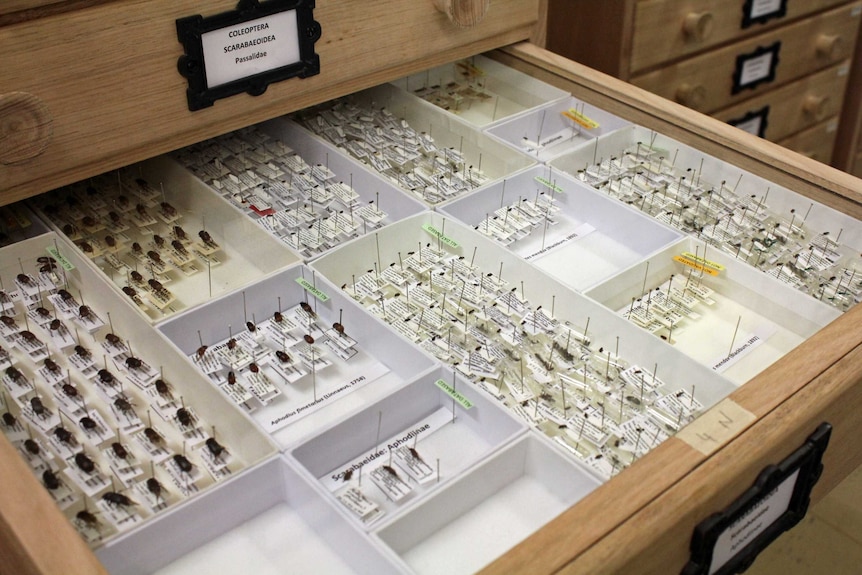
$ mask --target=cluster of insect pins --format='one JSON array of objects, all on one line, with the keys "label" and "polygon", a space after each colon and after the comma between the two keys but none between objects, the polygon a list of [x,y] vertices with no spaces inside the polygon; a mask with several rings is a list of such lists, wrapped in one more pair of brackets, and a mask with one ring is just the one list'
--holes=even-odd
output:
[{"label": "cluster of insect pins", "polygon": [[379,108],[372,104],[367,106],[357,105],[346,99],[338,99],[299,113],[295,117],[298,122],[372,168],[403,189],[430,204],[437,204],[468,192],[483,184],[488,180],[482,170],[482,154],[478,154],[477,165],[468,164],[463,148],[463,137],[458,149],[437,146],[430,132],[419,132],[405,120],[397,117],[385,107]]},{"label": "cluster of insect pins", "polygon": [[201,229],[196,235],[189,235],[181,225],[183,214],[167,201],[163,185],[158,190],[141,177],[128,170],[101,176],[60,189],[40,197],[38,201],[42,211],[78,248],[101,268],[143,312],[155,318],[177,311],[181,306],[170,286],[175,282],[221,264],[221,247],[206,229]]},{"label": "cluster of insect pins", "polygon": [[5,288],[0,278],[0,349],[2,430],[86,540],[95,545],[230,474],[233,457],[180,394],[161,371],[134,353],[131,344],[115,333],[109,312],[98,311],[84,301],[83,293],[68,285],[64,272],[52,257],[39,257],[33,274],[26,272],[19,259],[21,273],[16,275],[13,289]]},{"label": "cluster of insect pins", "polygon": [[252,127],[180,150],[173,156],[200,179],[207,183],[272,234],[305,257],[309,258],[387,223],[388,214],[380,209],[379,194],[366,203],[354,189],[351,174],[348,185],[339,180],[327,163],[311,165],[285,144]]},{"label": "cluster of insect pins", "polygon": [[419,87],[411,86],[411,78],[406,78],[405,88],[413,94],[443,109],[457,114],[466,110],[471,110],[475,107],[489,108],[485,114],[492,121],[496,120],[497,109],[499,104],[499,96],[490,92],[486,89],[487,79],[485,72],[471,59],[459,61],[453,64],[454,68],[452,79],[444,82],[442,75],[434,83],[429,71],[426,71]]},{"label": "cluster of insect pins", "polygon": [[656,364],[651,370],[628,363],[619,353],[619,338],[597,346],[589,332],[589,316],[581,327],[556,320],[553,297],[549,306],[533,306],[527,298],[524,282],[513,286],[503,278],[502,262],[498,271],[484,270],[475,265],[475,248],[471,259],[456,253],[438,238],[437,242],[421,243],[398,252],[398,260],[384,265],[375,260],[365,273],[355,275],[341,287],[369,311],[389,323],[396,331],[449,365],[503,402],[531,425],[537,427],[605,477],[613,476],[694,418],[703,407],[692,390],[673,390],[658,377]]},{"label": "cluster of insect pins", "polygon": [[581,180],[618,199],[755,267],[803,292],[845,311],[862,299],[862,263],[858,254],[839,242],[843,230],[814,231],[805,226],[814,204],[791,209],[784,213],[775,213],[768,205],[769,187],[760,194],[743,195],[736,192],[743,175],[735,182],[711,182],[703,177],[703,159],[696,168],[676,168],[676,154],[639,142],[608,158],[597,158],[576,173]]},{"label": "cluster of insect pins", "polygon": [[500,207],[493,212],[487,213],[485,218],[473,229],[503,245],[507,246],[541,231],[542,235],[541,249],[545,249],[545,241],[548,227],[556,225],[559,221],[555,216],[560,210],[555,196],[559,188],[554,184],[548,187],[549,191],[544,191],[537,187],[535,193],[532,197],[519,196],[516,201],[509,204],[504,204],[506,185],[507,181],[504,179],[501,191]]},{"label": "cluster of insect pins", "polygon": [[243,311],[245,315],[245,328],[234,333],[232,325],[227,326],[227,338],[208,345],[204,344],[200,331],[198,331],[200,346],[190,357],[202,372],[233,401],[250,413],[275,401],[300,405],[303,397],[314,403],[329,390],[324,380],[319,381],[318,375],[337,361],[348,361],[359,352],[357,343],[346,331],[339,311],[339,320],[330,324],[325,323],[315,310],[316,301],[303,301],[286,310],[282,308],[281,297],[277,298],[277,307],[272,316],[259,321],[253,313],[250,320],[246,312],[245,295],[243,291]]},{"label": "cluster of insect pins", "polygon": [[[440,459],[436,458],[436,464],[434,469],[420,453],[417,447],[417,441],[425,428],[420,427],[407,431],[387,445],[385,450],[381,449],[380,434],[383,415],[382,410],[378,415],[377,432],[373,451],[365,454],[357,461],[332,476],[338,481],[332,486],[337,500],[366,524],[374,522],[385,514],[381,498],[396,505],[403,501],[420,486],[440,482]],[[456,420],[455,409],[453,404],[452,423]],[[363,487],[363,474],[368,478]]]}]

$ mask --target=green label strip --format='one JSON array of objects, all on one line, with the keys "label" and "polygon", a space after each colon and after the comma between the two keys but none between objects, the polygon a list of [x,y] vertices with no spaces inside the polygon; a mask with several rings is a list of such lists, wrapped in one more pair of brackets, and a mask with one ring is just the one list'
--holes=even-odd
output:
[{"label": "green label strip", "polygon": [[454,240],[443,235],[441,231],[438,230],[429,224],[423,224],[422,228],[427,232],[434,236],[438,238],[444,243],[449,246],[453,248],[459,248],[459,243]]},{"label": "green label strip", "polygon": [[439,378],[435,383],[435,384],[465,409],[469,410],[473,407],[473,403],[458,392],[445,381]]},{"label": "green label strip", "polygon": [[69,271],[75,269],[75,266],[64,257],[59,252],[55,246],[50,246],[46,248],[46,252],[57,261],[58,264],[64,268],[64,270]]},{"label": "green label strip", "polygon": [[315,287],[309,282],[303,278],[296,278],[295,281],[307,291],[317,298],[319,301],[325,302],[329,300],[329,296],[320,290]]},{"label": "green label strip", "polygon": [[533,179],[538,182],[555,191],[560,193],[564,193],[565,191],[564,189],[558,186],[546,179],[538,176]]}]

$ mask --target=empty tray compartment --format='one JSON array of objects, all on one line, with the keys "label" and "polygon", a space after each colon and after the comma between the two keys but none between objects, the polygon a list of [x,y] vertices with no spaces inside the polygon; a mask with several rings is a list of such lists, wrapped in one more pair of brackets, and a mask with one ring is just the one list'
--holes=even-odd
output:
[{"label": "empty tray compartment", "polygon": [[588,494],[598,485],[597,481],[577,466],[564,459],[537,437],[531,434],[522,438],[441,490],[404,515],[383,526],[376,534],[414,573],[474,573],[527,537]]}]

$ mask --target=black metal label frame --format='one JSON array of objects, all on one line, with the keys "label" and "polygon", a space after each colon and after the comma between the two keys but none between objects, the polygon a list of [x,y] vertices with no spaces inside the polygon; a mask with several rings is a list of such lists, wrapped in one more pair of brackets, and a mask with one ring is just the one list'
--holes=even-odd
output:
[{"label": "black metal label frame", "polygon": [[[734,95],[746,89],[753,89],[762,84],[774,81],[778,64],[781,41],[777,41],[771,45],[759,47],[752,52],[737,56],[731,93]],[[768,70],[755,69],[754,79],[745,77],[752,72],[748,66],[753,63],[757,66],[762,66],[765,56],[769,56]]]},{"label": "black metal label frame", "polygon": [[[689,562],[682,570],[682,575],[730,575],[744,572],[753,562],[759,553],[780,535],[794,526],[806,515],[812,489],[819,479],[823,469],[822,458],[828,444],[832,428],[829,423],[823,422],[804,444],[778,465],[769,465],[759,475],[754,484],[726,509],[710,516],[695,527],[690,547],[691,555]],[[741,520],[751,517],[785,481],[792,479],[793,474],[797,474],[787,509],[753,538],[716,570],[711,571],[716,545],[722,534],[738,525]]]},{"label": "black metal label frame", "polygon": [[[295,77],[304,78],[318,74],[320,70],[319,56],[314,51],[316,41],[321,37],[321,25],[312,18],[316,0],[239,0],[237,9],[204,18],[200,14],[176,20],[178,38],[186,53],[178,59],[179,73],[188,80],[187,96],[189,109],[193,111],[212,106],[216,100],[245,92],[254,96],[262,95],[271,83]],[[239,30],[244,32],[268,27],[266,19],[296,10],[296,41],[298,45],[298,59],[292,62],[213,86],[208,82],[203,41],[204,35],[216,31],[255,21],[264,22],[256,27],[252,26]],[[239,38],[237,44],[225,47],[225,51],[239,47],[251,49],[259,42],[262,47],[270,38],[275,41],[275,32],[271,33],[267,30],[257,38]],[[266,52],[256,52],[248,55],[245,59],[258,58]]]},{"label": "black metal label frame", "polygon": [[744,127],[747,124],[755,120],[759,120],[757,127],[757,131],[756,135],[761,138],[764,138],[768,125],[768,118],[771,106],[767,105],[760,109],[748,112],[739,118],[729,120],[727,123],[732,126],[740,128],[749,133],[754,133]]},{"label": "black metal label frame", "polygon": [[744,29],[756,24],[763,24],[772,19],[777,19],[785,17],[787,12],[787,0],[781,0],[777,8],[759,15],[753,15],[756,0],[746,0],[743,6],[743,16],[740,28]]}]

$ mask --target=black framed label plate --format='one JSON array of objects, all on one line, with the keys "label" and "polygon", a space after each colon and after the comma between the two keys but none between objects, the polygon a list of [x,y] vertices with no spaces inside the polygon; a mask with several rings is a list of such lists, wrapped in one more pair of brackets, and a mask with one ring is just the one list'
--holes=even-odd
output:
[{"label": "black framed label plate", "polygon": [[787,0],[746,0],[743,6],[743,16],[741,26],[742,30],[756,24],[763,24],[772,19],[776,19],[785,17],[787,13]]},{"label": "black framed label plate", "polygon": [[779,60],[779,54],[782,42],[778,41],[769,46],[759,47],[751,53],[737,55],[731,94],[735,95],[746,89],[753,89],[762,84],[770,83],[774,81]]},{"label": "black framed label plate", "polygon": [[212,106],[216,100],[244,92],[256,96],[263,94],[270,84],[295,77],[304,78],[318,74],[320,70],[319,58],[313,49],[321,34],[321,26],[312,18],[316,0],[240,0],[236,9],[205,18],[198,14],[176,20],[178,38],[186,53],[178,59],[178,71],[188,80],[187,96],[189,109],[193,111]]},{"label": "black framed label plate", "polygon": [[756,111],[750,111],[741,117],[729,120],[727,123],[751,134],[759,137],[764,138],[768,124],[768,118],[770,110],[770,106],[768,105]]},{"label": "black framed label plate", "polygon": [[830,438],[832,426],[824,421],[804,444],[778,465],[769,465],[760,473],[754,484],[726,509],[710,516],[695,527],[690,547],[691,556],[681,575],[730,575],[740,573],[749,567],[760,552],[780,535],[797,524],[806,514],[810,501],[810,494],[822,472],[822,458]]}]

